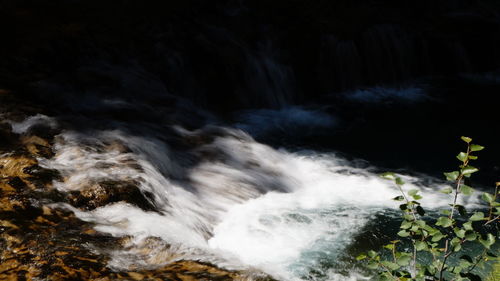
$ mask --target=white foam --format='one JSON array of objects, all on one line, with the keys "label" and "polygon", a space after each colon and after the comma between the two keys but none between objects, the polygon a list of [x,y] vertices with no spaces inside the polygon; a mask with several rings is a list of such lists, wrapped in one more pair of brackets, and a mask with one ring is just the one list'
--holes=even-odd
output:
[{"label": "white foam", "polygon": [[[321,240],[327,240],[329,246],[322,249],[330,255],[340,255],[355,235],[375,213],[387,208],[395,208],[399,204],[389,199],[399,195],[399,191],[388,182],[373,174],[342,166],[334,155],[315,155],[311,156],[291,155],[288,163],[299,167],[285,176],[295,179],[297,188],[293,193],[277,193],[273,192],[234,207],[227,212],[220,224],[215,227],[213,238],[209,240],[209,245],[214,248],[224,250],[238,256],[244,263],[261,268],[278,276],[283,276],[288,280],[300,279],[292,273],[304,266],[299,260],[303,254]],[[416,178],[405,177],[410,183],[405,186],[406,190],[419,189],[424,196],[422,203],[427,207],[434,207],[446,206],[450,198],[436,192],[432,189],[421,187],[415,184]],[[306,261],[310,266],[320,261],[311,258]]]},{"label": "white foam", "polygon": [[20,122],[7,121],[11,124],[12,128],[12,131],[17,134],[19,134],[26,133],[30,127],[42,124],[48,126],[52,128],[56,128],[57,127],[57,123],[55,119],[42,114],[36,114],[38,115],[31,116],[24,120]]},{"label": "white foam", "polygon": [[[63,133],[55,147],[56,155],[53,159],[40,162],[42,166],[58,169],[65,178],[64,182],[56,183],[59,189],[68,191],[83,188],[90,183],[105,180],[137,182],[141,191],[152,193],[157,212],[147,212],[135,206],[122,202],[101,207],[89,212],[73,209],[79,218],[95,223],[95,229],[116,236],[132,236],[136,246],[149,236],[159,237],[174,246],[168,251],[176,251],[178,257],[203,259],[229,267],[245,266],[260,269],[286,280],[298,280],[321,259],[309,255],[315,251],[331,257],[339,256],[351,242],[352,238],[376,212],[397,208],[398,203],[390,200],[399,194],[398,190],[389,182],[366,170],[354,168],[334,154],[319,154],[308,151],[293,153],[275,149],[257,142],[239,130],[212,127],[192,132],[181,129],[176,130],[187,138],[212,139],[189,151],[174,153],[167,144],[154,137],[130,135],[125,131],[98,131],[84,134],[72,132]],[[408,183],[404,189],[419,189],[424,197],[421,201],[427,207],[446,206],[450,198],[435,191],[439,186],[422,187],[416,178],[403,176]],[[121,257],[125,254],[121,251],[114,254],[113,267],[129,265]],[[186,166],[181,165],[178,157],[192,157],[199,160]],[[330,280],[342,280],[340,273],[325,269]],[[473,204],[478,201],[474,197],[461,204]]]}]

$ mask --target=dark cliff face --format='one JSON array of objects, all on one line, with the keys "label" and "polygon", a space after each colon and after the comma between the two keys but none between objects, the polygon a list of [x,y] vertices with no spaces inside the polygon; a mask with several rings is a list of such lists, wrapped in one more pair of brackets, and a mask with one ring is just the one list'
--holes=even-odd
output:
[{"label": "dark cliff face", "polygon": [[[0,83],[2,87],[14,90],[29,88],[36,91],[62,92],[80,95],[91,92],[106,96],[127,93],[131,95],[146,91],[161,95],[166,94],[185,97],[203,106],[220,111],[248,107],[275,107],[287,103],[298,103],[314,100],[323,95],[365,86],[397,82],[428,75],[489,71],[497,69],[500,63],[500,6],[494,1],[451,0],[447,1],[370,1],[366,0],[346,1],[222,1],[149,1],[145,3],[133,1],[75,1],[43,3],[38,1],[2,1],[1,10],[2,58],[0,64]],[[59,86],[57,90],[47,84]]]}]

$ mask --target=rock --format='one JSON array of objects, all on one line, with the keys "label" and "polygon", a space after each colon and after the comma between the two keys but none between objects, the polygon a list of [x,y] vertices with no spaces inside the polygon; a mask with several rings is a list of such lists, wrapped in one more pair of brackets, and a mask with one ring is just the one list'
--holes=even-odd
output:
[{"label": "rock", "polygon": [[7,151],[11,149],[15,143],[15,137],[12,132],[12,128],[10,124],[6,123],[0,122],[0,152],[1,154],[2,150]]},{"label": "rock", "polygon": [[16,189],[16,191],[20,192],[27,187],[26,183],[18,177],[12,177],[7,183],[15,189]]},{"label": "rock", "polygon": [[24,155],[18,155],[12,154],[0,158],[0,174],[4,177],[18,177],[22,178],[28,176],[24,173],[23,169],[30,166],[37,164],[37,160],[32,157]]},{"label": "rock", "polygon": [[75,207],[87,210],[91,210],[111,203],[123,201],[137,206],[146,211],[155,211],[156,209],[153,204],[153,200],[152,195],[145,195],[141,192],[136,183],[106,181],[89,186],[81,190],[70,192],[68,199],[69,203]]},{"label": "rock", "polygon": [[23,168],[23,172],[31,177],[28,178],[35,183],[47,184],[51,183],[54,179],[60,179],[60,175],[58,171],[56,170],[47,169],[43,168],[36,164],[29,166]]},{"label": "rock", "polygon": [[[99,280],[103,281],[124,280],[260,280],[245,272],[222,269],[213,264],[189,260],[161,259],[166,256],[160,250],[169,249],[169,244],[158,238],[150,237],[134,253],[153,256],[146,261],[152,263],[147,269],[138,266],[115,272],[109,268],[110,253],[119,250],[132,250],[125,245],[130,238],[118,238],[94,230],[92,224],[81,220],[72,212],[51,204],[56,203],[67,202],[80,209],[91,210],[115,202],[123,201],[137,206],[147,211],[156,211],[152,194],[143,194],[138,187],[138,183],[132,181],[126,182],[107,181],[93,184],[80,190],[68,193],[62,192],[52,187],[52,181],[61,179],[59,172],[41,167],[36,159],[52,157],[52,141],[57,131],[41,127],[32,129],[20,136],[12,133],[12,129],[9,124],[0,123],[0,136],[8,140],[8,144],[0,143],[0,280]],[[108,147],[124,152],[129,149],[119,143],[111,143]],[[159,247],[160,253],[153,254]],[[0,104],[0,109],[6,104]]]},{"label": "rock", "polygon": [[21,142],[26,148],[28,152],[39,157],[48,158],[54,157],[54,153],[52,151],[50,143],[47,140],[35,135],[30,135],[28,136],[23,136],[20,138]]}]

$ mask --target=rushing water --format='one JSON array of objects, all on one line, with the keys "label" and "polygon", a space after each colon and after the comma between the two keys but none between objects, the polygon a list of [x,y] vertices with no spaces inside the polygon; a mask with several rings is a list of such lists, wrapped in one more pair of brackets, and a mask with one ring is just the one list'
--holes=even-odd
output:
[{"label": "rushing water", "polygon": [[[336,125],[335,119],[324,112],[299,108],[251,111],[243,112],[236,125],[208,125],[196,130],[189,130],[175,125],[114,122],[111,128],[64,129],[56,139],[54,159],[40,159],[42,166],[58,170],[64,180],[54,184],[61,191],[78,190],[103,181],[135,182],[155,207],[155,211],[147,211],[128,203],[118,202],[90,211],[83,211],[61,203],[61,206],[72,210],[83,220],[95,223],[96,230],[118,236],[131,236],[130,247],[113,253],[110,267],[123,269],[132,266],[153,266],[177,259],[197,259],[213,262],[227,268],[260,270],[284,280],[354,280],[366,278],[365,273],[352,263],[353,245],[359,244],[368,226],[382,216],[391,220],[398,203],[389,200],[399,194],[397,189],[388,182],[379,178],[371,167],[354,165],[331,152],[317,152],[305,149],[298,150],[276,149],[255,141],[247,132],[257,135],[282,130],[297,134],[308,133],[302,129],[311,126],[333,129]],[[423,204],[430,208],[447,206],[447,196],[434,191],[443,186],[437,181],[425,181],[415,177],[403,176],[409,184],[405,188],[418,188],[424,196]],[[59,126],[55,119],[38,114],[12,126],[15,132],[22,133],[34,125],[42,123],[54,127]],[[163,242],[156,241],[156,251],[143,255],[137,250],[150,237],[159,237]],[[476,204],[478,200],[474,197],[462,204]],[[364,249],[353,249],[358,252]]]}]

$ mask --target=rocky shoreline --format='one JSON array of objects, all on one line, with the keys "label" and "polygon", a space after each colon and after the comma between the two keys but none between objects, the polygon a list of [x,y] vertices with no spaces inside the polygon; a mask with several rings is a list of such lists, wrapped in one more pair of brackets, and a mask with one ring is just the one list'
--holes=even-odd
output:
[{"label": "rocky shoreline", "polygon": [[[58,172],[40,167],[39,160],[53,157],[52,146],[58,131],[47,128],[33,128],[22,134],[15,134],[7,120],[21,120],[42,109],[17,100],[6,92],[1,96],[0,111],[0,176],[0,280],[7,280],[241,280],[274,280],[264,274],[226,270],[209,263],[193,260],[167,260],[157,255],[152,265],[146,268],[130,268],[130,271],[115,271],[108,266],[111,251],[126,248],[129,237],[119,238],[95,231],[92,224],[78,219],[73,212],[62,207],[56,203],[67,203],[82,210],[90,210],[113,202],[124,201],[137,205],[147,211],[154,208],[134,184],[128,183],[103,182],[80,190],[69,193],[59,191],[51,184],[55,180],[63,180]],[[159,239],[152,237],[145,242],[143,247],[134,250],[148,256],[160,243]],[[168,245],[163,246],[168,250]]]}]

